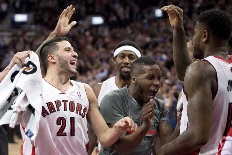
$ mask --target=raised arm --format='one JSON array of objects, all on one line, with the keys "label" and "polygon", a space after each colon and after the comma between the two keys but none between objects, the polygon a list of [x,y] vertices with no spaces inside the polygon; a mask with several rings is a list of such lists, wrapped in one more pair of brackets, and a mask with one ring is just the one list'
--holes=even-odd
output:
[{"label": "raised arm", "polygon": [[123,132],[130,131],[137,131],[137,125],[134,123],[135,122],[128,117],[125,117],[121,119],[114,124],[112,128],[109,128],[101,114],[98,106],[97,99],[92,89],[89,85],[85,85],[86,91],[90,105],[89,110],[87,114],[88,123],[89,123],[96,134],[101,144],[105,147],[109,147],[117,141],[117,140]]},{"label": "raised arm", "polygon": [[[40,56],[40,50],[41,48],[46,42],[55,37],[62,36],[66,35],[70,30],[77,22],[75,21],[70,22],[70,20],[75,10],[75,8],[71,5],[70,5],[65,9],[63,10],[59,17],[57,24],[55,28],[50,34],[46,40],[37,48],[35,53],[39,56]],[[42,74],[44,74],[43,70],[42,69]]]},{"label": "raised arm", "polygon": [[161,9],[162,11],[166,11],[168,14],[170,23],[173,29],[173,58],[177,74],[178,79],[182,81],[184,80],[185,74],[187,68],[193,61],[190,56],[188,50],[186,41],[184,28],[183,23],[183,10],[180,8],[176,6],[172,5],[169,5],[162,8]]},{"label": "raised arm", "polygon": [[47,42],[49,40],[55,37],[62,36],[66,35],[70,30],[76,23],[76,21],[74,21],[70,22],[70,20],[75,10],[75,8],[71,5],[70,5],[65,9],[63,10],[59,17],[57,24],[55,28],[50,34],[46,40],[42,43],[36,51],[36,53],[38,53],[43,44]]},{"label": "raised arm", "polygon": [[212,108],[213,104],[212,97],[213,99],[212,92],[212,80],[216,77],[216,73],[214,69],[208,62],[204,61],[198,61],[200,62],[195,62],[190,65],[186,72],[186,76],[184,80],[184,87],[185,92],[188,96],[188,112],[187,110],[189,121],[189,126],[185,132],[169,143],[161,147],[160,155],[167,154],[190,154],[197,150],[207,142],[210,135],[210,126],[212,119]]}]

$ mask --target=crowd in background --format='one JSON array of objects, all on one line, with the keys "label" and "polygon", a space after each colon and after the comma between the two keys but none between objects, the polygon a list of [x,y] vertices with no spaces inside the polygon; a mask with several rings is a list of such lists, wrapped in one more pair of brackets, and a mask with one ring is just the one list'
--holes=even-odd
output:
[{"label": "crowd in background", "polygon": [[[77,80],[83,82],[87,83],[91,86],[106,79],[115,74],[115,69],[112,60],[114,46],[119,42],[125,39],[129,39],[134,41],[139,44],[142,49],[142,55],[148,55],[154,58],[159,64],[161,68],[163,77],[161,81],[161,88],[158,97],[162,98],[170,109],[176,106],[178,94],[182,88],[182,83],[177,79],[172,57],[172,30],[165,14],[160,18],[155,14],[155,10],[160,8],[165,5],[170,4],[174,4],[180,7],[184,10],[184,26],[186,31],[187,41],[191,39],[193,35],[196,18],[201,11],[212,8],[218,8],[224,10],[232,15],[232,2],[229,0],[190,0],[186,1],[170,0],[67,0],[0,0],[0,21],[1,25],[0,34],[0,71],[7,65],[16,52],[26,50],[35,50],[42,41],[45,40],[54,27],[58,19],[60,12],[68,5],[73,4],[76,9],[72,19],[77,21],[78,23],[67,36],[75,49],[79,56],[78,63],[78,71]],[[11,16],[15,13],[27,13],[30,18],[27,24],[18,24],[11,21]],[[97,26],[90,23],[87,17],[92,15],[99,15],[103,16],[105,20],[104,24]]]}]

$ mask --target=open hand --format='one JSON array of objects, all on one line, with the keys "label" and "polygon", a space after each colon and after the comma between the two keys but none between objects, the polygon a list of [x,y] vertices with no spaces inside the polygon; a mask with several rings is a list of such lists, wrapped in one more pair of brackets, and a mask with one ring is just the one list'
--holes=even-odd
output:
[{"label": "open hand", "polygon": [[150,128],[154,121],[154,99],[150,99],[150,101],[143,106],[142,111],[142,117],[143,121],[145,124],[146,125]]},{"label": "open hand", "polygon": [[56,36],[63,36],[67,34],[73,26],[78,22],[74,21],[70,22],[72,23],[68,23],[71,21],[69,21],[73,14],[75,10],[75,8],[71,5],[70,5],[65,9],[64,9],[62,13],[60,15],[59,19],[55,28],[53,32]]},{"label": "open hand", "polygon": [[125,132],[130,131],[132,132],[137,131],[138,126],[137,125],[132,119],[128,117],[125,117],[121,119],[115,123],[113,127],[114,127],[116,131],[121,132]]},{"label": "open hand", "polygon": [[170,23],[173,28],[179,28],[183,27],[183,10],[177,6],[173,5],[167,5],[169,6],[165,6],[161,8],[162,11],[166,11],[168,14]]}]

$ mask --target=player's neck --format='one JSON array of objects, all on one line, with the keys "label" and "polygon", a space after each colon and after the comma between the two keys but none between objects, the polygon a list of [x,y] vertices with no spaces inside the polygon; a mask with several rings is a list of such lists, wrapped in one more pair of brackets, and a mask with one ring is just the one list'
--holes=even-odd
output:
[{"label": "player's neck", "polygon": [[207,57],[211,55],[216,56],[220,56],[226,59],[227,57],[228,59],[228,50],[227,46],[218,46],[216,47],[212,46],[208,48],[207,49],[205,55],[205,57]]},{"label": "player's neck", "polygon": [[125,86],[130,84],[130,80],[124,80],[119,78],[119,76],[115,76],[115,82],[117,87],[120,88],[125,87]]},{"label": "player's neck", "polygon": [[70,81],[70,79],[63,75],[49,74],[47,74],[44,78],[44,80],[48,82],[49,84],[58,89],[62,92],[64,92],[70,88],[72,87],[72,85]]},{"label": "player's neck", "polygon": [[131,96],[136,102],[137,103],[142,107],[143,105],[143,103],[140,98],[138,94],[138,92],[134,86],[132,85],[131,85],[128,87],[129,93]]}]

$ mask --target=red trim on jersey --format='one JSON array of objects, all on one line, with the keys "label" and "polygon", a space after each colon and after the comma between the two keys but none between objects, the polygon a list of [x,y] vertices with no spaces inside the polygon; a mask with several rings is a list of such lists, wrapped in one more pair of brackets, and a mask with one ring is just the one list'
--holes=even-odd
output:
[{"label": "red trim on jersey", "polygon": [[24,140],[22,144],[21,143],[20,151],[20,155],[23,155],[23,148]]},{"label": "red trim on jersey", "polygon": [[86,149],[86,152],[88,152],[89,148],[89,142],[85,145]]},{"label": "red trim on jersey", "polygon": [[226,137],[224,136],[221,141],[218,147],[218,151],[217,155],[221,155],[222,147],[223,149],[226,139]]},{"label": "red trim on jersey", "polygon": [[199,155],[200,151],[200,149],[197,150],[190,154],[193,155]]},{"label": "red trim on jersey", "polygon": [[151,134],[152,135],[156,134],[156,130],[149,130],[149,132],[148,130],[146,134]]},{"label": "red trim on jersey", "polygon": [[232,136],[232,128],[231,126],[229,131],[228,136]]},{"label": "red trim on jersey", "polygon": [[228,55],[229,57],[228,61],[227,59],[226,61],[223,57],[219,56],[213,56],[215,57],[226,62],[230,64],[231,62],[232,64],[232,55]]},{"label": "red trim on jersey", "polygon": [[31,155],[35,155],[35,146],[33,144]]},{"label": "red trim on jersey", "polygon": [[[25,141],[23,141],[20,148],[20,155],[23,155],[24,149],[23,151],[23,146]],[[34,145],[32,146],[31,155],[35,155],[35,146]],[[22,128],[25,133],[25,128],[21,125]]]},{"label": "red trim on jersey", "polygon": [[[23,148],[24,140],[20,148],[20,155],[23,155]],[[35,146],[33,146],[31,151],[31,155],[35,155]]]}]

